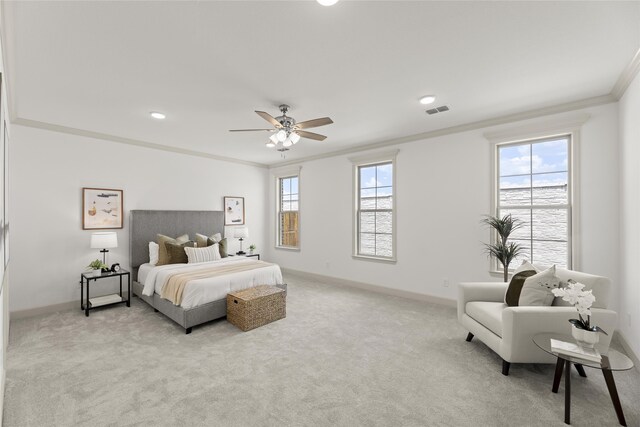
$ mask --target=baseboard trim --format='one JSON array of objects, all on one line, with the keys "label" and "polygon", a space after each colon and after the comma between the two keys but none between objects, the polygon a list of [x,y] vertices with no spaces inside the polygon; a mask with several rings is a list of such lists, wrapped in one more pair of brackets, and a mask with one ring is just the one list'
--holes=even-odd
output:
[{"label": "baseboard trim", "polygon": [[307,272],[286,268],[282,268],[283,273],[295,275],[304,278],[320,281],[329,281],[333,284],[337,284],[342,286],[351,287],[374,292],[403,298],[408,299],[422,301],[452,307],[458,306],[456,300],[408,291],[400,290],[378,285],[344,279],[336,277]]},{"label": "baseboard trim", "polygon": [[640,371],[640,361],[639,357],[635,353],[624,336],[620,330],[615,330],[614,335],[618,338],[628,357],[632,360],[634,364],[636,369]]},{"label": "baseboard trim", "polygon": [[10,321],[15,320],[26,318],[39,316],[56,312],[68,310],[74,308],[79,308],[79,300],[62,303],[34,308],[30,309],[21,310],[10,312]]}]

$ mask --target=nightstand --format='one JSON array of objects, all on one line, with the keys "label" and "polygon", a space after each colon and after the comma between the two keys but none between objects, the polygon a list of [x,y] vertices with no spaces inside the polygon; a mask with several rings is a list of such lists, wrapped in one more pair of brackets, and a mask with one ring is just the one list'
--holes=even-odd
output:
[{"label": "nightstand", "polygon": [[[81,309],[85,311],[85,314],[88,318],[90,309],[92,309],[124,303],[130,308],[131,286],[130,272],[122,269],[117,272],[105,272],[98,276],[94,276],[88,273],[81,273]],[[90,284],[91,280],[95,281],[106,278],[111,278],[114,277],[119,277],[119,294],[113,294],[92,298],[90,298]],[[127,276],[127,284],[128,290],[127,299],[124,299],[122,294],[123,276]],[[85,281],[86,283],[86,301],[84,297],[84,291]]]},{"label": "nightstand", "polygon": [[228,254],[228,256],[234,256],[251,257],[257,257],[259,261],[260,259],[260,254],[258,253],[246,253],[241,255],[235,254]]}]

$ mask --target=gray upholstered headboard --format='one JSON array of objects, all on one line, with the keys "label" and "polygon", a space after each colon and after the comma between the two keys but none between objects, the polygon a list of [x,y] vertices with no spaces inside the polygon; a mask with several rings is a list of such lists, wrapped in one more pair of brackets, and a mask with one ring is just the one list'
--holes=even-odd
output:
[{"label": "gray upholstered headboard", "polygon": [[224,235],[224,211],[182,211],[160,210],[132,210],[129,215],[130,219],[130,263],[133,274],[133,280],[137,280],[137,271],[139,266],[149,261],[149,253],[148,246],[149,242],[157,240],[157,234],[163,234],[172,237],[188,234],[191,239],[195,239],[195,233],[210,235],[220,233]]}]

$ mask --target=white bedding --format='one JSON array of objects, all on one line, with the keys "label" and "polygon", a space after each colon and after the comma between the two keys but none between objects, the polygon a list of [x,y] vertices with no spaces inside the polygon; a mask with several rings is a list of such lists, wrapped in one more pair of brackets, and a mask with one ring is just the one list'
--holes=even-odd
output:
[{"label": "white bedding", "polygon": [[[263,284],[274,285],[283,283],[279,265],[274,264],[266,267],[219,276],[190,281],[186,287],[183,296],[181,306],[186,309],[225,298],[229,292],[241,290]],[[211,265],[228,265],[234,263],[244,263],[249,264],[259,262],[254,257],[228,257],[220,260],[194,264],[173,264],[158,266],[147,264],[141,265],[138,272],[138,281],[144,285],[143,295],[152,296],[154,292],[160,295],[162,286],[167,280],[167,276],[176,272],[188,272],[211,267]]]}]

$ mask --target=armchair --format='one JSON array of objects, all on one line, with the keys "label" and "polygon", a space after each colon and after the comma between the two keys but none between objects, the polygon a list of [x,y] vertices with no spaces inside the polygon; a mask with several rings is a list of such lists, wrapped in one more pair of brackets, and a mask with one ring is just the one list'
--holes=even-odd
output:
[{"label": "armchair", "polygon": [[[474,335],[503,359],[502,373],[507,376],[511,363],[556,363],[553,357],[537,347],[533,341],[533,336],[540,333],[551,332],[566,334],[570,332],[570,324],[568,320],[577,316],[574,306],[565,305],[508,307],[504,302],[504,297],[508,284],[496,282],[465,282],[458,285],[458,320],[469,332],[466,341],[471,341]],[[570,279],[585,284],[585,290],[592,289],[596,300],[592,308],[592,324],[600,326],[609,335],[602,335],[597,346],[600,352],[607,352],[617,321],[617,313],[607,309],[611,282],[607,278],[570,270],[556,269],[556,275],[565,282]]]}]

